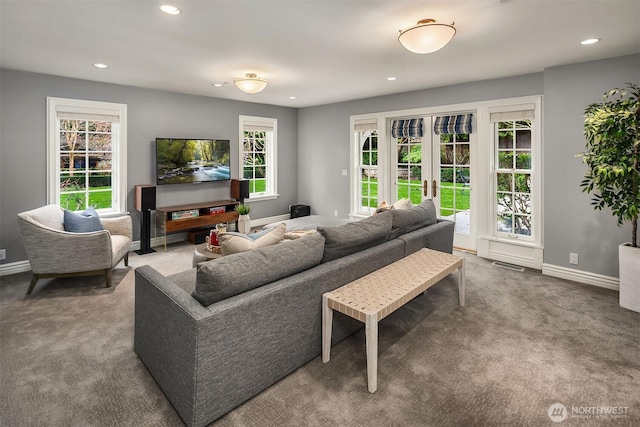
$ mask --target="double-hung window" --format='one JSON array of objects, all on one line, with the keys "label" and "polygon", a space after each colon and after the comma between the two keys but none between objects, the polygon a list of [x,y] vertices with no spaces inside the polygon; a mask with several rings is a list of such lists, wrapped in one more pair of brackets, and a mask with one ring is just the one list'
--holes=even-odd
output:
[{"label": "double-hung window", "polygon": [[495,235],[528,239],[533,239],[539,231],[535,227],[535,210],[539,208],[536,204],[537,183],[534,178],[535,150],[533,134],[533,110],[493,113],[490,116],[494,131],[494,154],[495,214],[494,231]]},{"label": "double-hung window", "polygon": [[47,102],[48,121],[47,144],[48,172],[48,203],[55,204],[72,211],[81,211],[91,206],[101,214],[126,212],[126,126],[127,110],[125,104],[120,104],[48,97]]},{"label": "double-hung window", "polygon": [[359,202],[355,211],[359,214],[369,215],[375,211],[378,205],[378,181],[379,177],[378,160],[378,138],[377,119],[357,121],[354,125],[354,136],[358,149],[358,172],[357,193],[356,197]]},{"label": "double-hung window", "polygon": [[240,148],[240,169],[242,177],[249,180],[249,198],[254,199],[265,199],[277,197],[277,119],[246,116],[240,116]]}]

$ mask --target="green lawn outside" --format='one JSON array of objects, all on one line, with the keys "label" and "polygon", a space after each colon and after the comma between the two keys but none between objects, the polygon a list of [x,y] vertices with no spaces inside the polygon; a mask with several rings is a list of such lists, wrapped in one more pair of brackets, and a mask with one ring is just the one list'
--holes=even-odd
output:
[{"label": "green lawn outside", "polygon": [[[95,187],[91,190],[99,190],[94,192],[89,193],[89,205],[97,210],[100,209],[112,208],[112,192],[111,187]],[[84,210],[86,205],[86,193],[62,193],[60,196],[60,206],[65,209],[73,211]]]},{"label": "green lawn outside", "polygon": [[[454,203],[454,190],[456,194],[455,201],[455,209],[459,211],[470,209],[470,193],[469,188],[460,183],[456,183],[455,189],[452,183],[442,182],[440,190],[440,206],[443,215],[449,215],[453,213]],[[415,204],[419,204],[422,198],[422,185],[421,181],[414,181],[410,183],[409,180],[398,180],[398,195],[397,199],[408,198]],[[363,195],[362,205],[366,206],[369,201],[368,207],[377,207],[378,203],[377,197],[378,195],[378,183],[376,179],[372,179],[367,182],[362,182],[362,197]]]}]

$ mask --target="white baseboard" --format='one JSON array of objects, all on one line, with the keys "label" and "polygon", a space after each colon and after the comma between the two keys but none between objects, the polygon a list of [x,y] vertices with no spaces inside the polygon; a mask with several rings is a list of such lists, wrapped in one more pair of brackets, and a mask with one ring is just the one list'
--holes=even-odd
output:
[{"label": "white baseboard", "polygon": [[619,291],[619,279],[617,278],[584,271],[548,264],[544,263],[542,267],[542,274],[578,282],[595,286]]},{"label": "white baseboard", "polygon": [[[31,269],[30,264],[28,260],[24,260],[0,265],[0,277],[30,271]],[[251,221],[251,226],[254,227],[265,225],[273,222],[291,219],[289,214],[281,215],[257,219]],[[187,233],[175,233],[166,236],[166,243],[169,244],[181,242],[187,240]],[[162,236],[151,238],[150,245],[155,248],[165,246],[165,237]],[[133,241],[130,247],[130,251],[140,250],[140,241]]]}]

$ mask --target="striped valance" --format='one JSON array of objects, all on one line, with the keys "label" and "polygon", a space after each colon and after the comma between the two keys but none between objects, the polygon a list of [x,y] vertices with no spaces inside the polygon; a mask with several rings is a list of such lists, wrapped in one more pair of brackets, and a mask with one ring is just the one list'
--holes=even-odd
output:
[{"label": "striped valance", "polygon": [[472,133],[472,122],[473,114],[461,114],[463,115],[441,116],[436,118],[434,126],[434,132],[437,134],[465,134]]},{"label": "striped valance", "polygon": [[392,120],[392,137],[396,138],[399,137],[422,137],[424,133],[424,121],[422,118],[415,119]]}]

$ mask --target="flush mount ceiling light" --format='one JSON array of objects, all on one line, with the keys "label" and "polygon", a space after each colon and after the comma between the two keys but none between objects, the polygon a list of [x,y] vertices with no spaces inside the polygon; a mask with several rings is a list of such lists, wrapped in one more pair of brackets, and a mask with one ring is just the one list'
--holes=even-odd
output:
[{"label": "flush mount ceiling light", "polygon": [[598,38],[589,38],[591,39],[587,39],[580,42],[583,45],[587,45],[594,44],[600,41],[600,39]]},{"label": "flush mount ceiling light", "polygon": [[405,30],[400,30],[398,41],[407,49],[415,53],[422,54],[432,53],[441,49],[452,39],[456,32],[456,30],[453,24],[440,24],[431,18],[418,21],[417,25]]},{"label": "flush mount ceiling light", "polygon": [[104,69],[108,68],[108,65],[101,63],[97,63],[93,64],[93,66],[100,69]]},{"label": "flush mount ceiling light", "polygon": [[181,10],[174,6],[168,5],[162,5],[161,7],[160,5],[160,10],[168,14],[175,15],[177,15],[181,13]]},{"label": "flush mount ceiling light", "polygon": [[266,80],[257,77],[257,75],[252,73],[248,73],[245,78],[233,80],[238,89],[246,93],[253,94],[257,93],[265,89],[268,83]]}]

